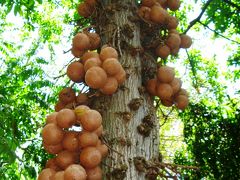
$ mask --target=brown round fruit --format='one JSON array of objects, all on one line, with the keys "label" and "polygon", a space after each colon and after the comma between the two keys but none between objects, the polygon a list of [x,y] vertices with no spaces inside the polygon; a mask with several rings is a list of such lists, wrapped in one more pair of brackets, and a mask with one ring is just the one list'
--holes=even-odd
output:
[{"label": "brown round fruit", "polygon": [[99,138],[103,133],[103,126],[102,125],[94,131],[92,132],[95,133],[96,133]]},{"label": "brown round fruit", "polygon": [[100,167],[98,165],[97,167],[90,169],[86,169],[87,177],[88,180],[102,180],[102,171]]},{"label": "brown round fruit", "polygon": [[74,57],[79,58],[84,54],[84,51],[79,49],[75,47],[72,47],[71,52],[72,53]]},{"label": "brown round fruit", "polygon": [[90,46],[90,40],[88,36],[86,34],[82,33],[77,33],[74,37],[72,41],[73,47],[78,49],[82,51],[85,50],[87,50]]},{"label": "brown round fruit", "polygon": [[77,151],[79,150],[78,137],[78,133],[74,131],[69,131],[65,133],[62,143],[64,149],[70,151]]},{"label": "brown round fruit", "polygon": [[107,44],[103,44],[105,45],[102,45],[101,50],[107,47],[111,47]]},{"label": "brown round fruit", "polygon": [[87,147],[83,149],[80,154],[80,162],[83,167],[88,168],[93,168],[97,167],[100,163],[102,158],[101,155],[101,153],[94,147]]},{"label": "brown round fruit", "polygon": [[85,170],[81,165],[75,164],[73,164],[68,167],[67,168],[64,173],[64,179],[67,180],[85,180],[87,179],[87,175]]},{"label": "brown round fruit", "polygon": [[99,48],[101,41],[100,36],[96,33],[87,33],[88,36],[90,40],[90,48],[88,49],[93,50],[94,50],[98,48]]},{"label": "brown round fruit", "polygon": [[91,58],[96,58],[100,59],[99,54],[97,52],[91,51],[87,51],[89,52],[85,52],[82,57],[81,60],[81,61],[84,65],[86,61]]},{"label": "brown round fruit", "polygon": [[157,1],[164,9],[167,5],[167,0],[157,0]]},{"label": "brown round fruit", "polygon": [[156,91],[157,83],[157,79],[151,79],[147,81],[146,88],[149,94],[153,95],[151,96],[156,96],[157,95]]},{"label": "brown round fruit", "polygon": [[64,109],[66,104],[62,103],[64,102],[58,101],[55,105],[54,109],[55,109],[56,112],[58,112],[63,109]]},{"label": "brown round fruit", "polygon": [[83,66],[80,62],[74,62],[70,64],[67,68],[67,75],[69,78],[70,79],[74,82],[82,82],[82,81],[84,77],[85,72]]},{"label": "brown round fruit", "polygon": [[173,11],[175,11],[179,9],[181,3],[180,0],[168,0],[167,3],[169,9]]},{"label": "brown round fruit", "polygon": [[46,163],[45,168],[49,168],[55,170],[56,172],[61,170],[60,167],[57,166],[56,162],[56,158],[53,158],[49,159]]},{"label": "brown round fruit", "polygon": [[145,6],[141,6],[138,11],[138,15],[146,20],[150,20],[150,16],[151,8]]},{"label": "brown round fruit", "polygon": [[90,146],[96,146],[98,139],[98,138],[97,134],[93,132],[84,131],[79,135],[78,139],[79,145],[82,149],[83,148]]},{"label": "brown round fruit", "polygon": [[107,75],[106,73],[102,68],[98,67],[93,67],[89,69],[88,70],[85,75],[85,81],[88,86],[94,89],[98,89],[104,86],[107,80]]},{"label": "brown round fruit", "polygon": [[162,105],[163,105],[167,107],[171,107],[174,103],[172,98],[168,98],[170,99],[162,99],[161,101]]},{"label": "brown round fruit", "polygon": [[59,111],[57,116],[56,117],[57,123],[59,127],[64,128],[69,128],[73,125],[75,124],[76,120],[76,116],[73,110],[69,109],[61,109],[63,110]]},{"label": "brown round fruit", "polygon": [[178,56],[176,55],[179,53],[180,47],[175,47],[177,48],[171,49],[171,53],[170,54],[174,56]]},{"label": "brown round fruit", "polygon": [[156,0],[142,0],[142,4],[143,6],[152,7],[156,2]]},{"label": "brown round fruit", "polygon": [[97,0],[85,0],[85,4],[86,2],[89,6],[94,7],[96,6],[97,2]]},{"label": "brown round fruit", "polygon": [[62,151],[58,154],[56,158],[56,162],[59,167],[63,169],[66,169],[69,165],[74,164],[76,160],[75,159],[75,154],[72,152],[65,150],[63,151]]},{"label": "brown round fruit", "polygon": [[118,87],[118,81],[113,77],[108,77],[106,83],[100,90],[100,92],[101,92],[106,95],[111,95],[115,93],[117,91]]},{"label": "brown round fruit", "polygon": [[120,70],[114,77],[118,82],[119,85],[122,85],[126,79],[126,73],[124,69],[123,68],[122,66]]},{"label": "brown round fruit", "polygon": [[108,58],[107,60],[106,58],[102,65],[102,67],[106,72],[108,75],[113,76],[117,74],[120,70],[121,69],[121,65],[117,59],[113,58]]},{"label": "brown round fruit", "polygon": [[91,16],[91,15],[93,12],[92,8],[89,7],[87,3],[80,3],[77,9],[79,15],[85,17],[86,18],[90,16]]},{"label": "brown round fruit", "polygon": [[72,88],[66,88],[62,89],[59,93],[59,100],[65,104],[65,105],[69,103],[74,102],[76,97],[75,93]]},{"label": "brown round fruit", "polygon": [[171,86],[169,84],[165,83],[159,83],[157,86],[157,95],[161,100],[166,99],[172,98],[170,97],[173,95],[173,91]]},{"label": "brown round fruit", "polygon": [[173,90],[173,94],[175,94],[180,90],[182,83],[182,81],[178,78],[174,78],[173,81],[170,82],[170,84]]},{"label": "brown round fruit", "polygon": [[89,100],[87,93],[79,93],[77,97],[76,98],[76,103],[79,104],[83,105],[87,105]]},{"label": "brown round fruit", "polygon": [[64,171],[58,171],[60,172],[56,172],[56,174],[54,174],[51,178],[51,180],[65,180],[64,177]]},{"label": "brown round fruit", "polygon": [[169,35],[166,41],[166,45],[171,49],[173,49],[180,46],[181,42],[181,39],[179,35],[177,34],[172,33],[170,34]]},{"label": "brown round fruit", "polygon": [[102,156],[102,158],[105,158],[108,154],[108,147],[104,144],[99,144],[101,145],[97,145],[96,148],[98,149]]},{"label": "brown round fruit", "polygon": [[183,48],[189,48],[192,44],[192,40],[190,36],[184,34],[180,36],[181,40],[181,42],[180,47]]},{"label": "brown round fruit", "polygon": [[46,143],[48,145],[56,145],[60,143],[62,141],[64,134],[63,130],[55,124],[53,123],[49,123],[51,124],[48,124],[44,127],[42,131],[42,135],[44,143]]},{"label": "brown round fruit", "polygon": [[96,66],[100,67],[102,63],[100,59],[98,58],[92,57],[94,58],[91,58],[87,59],[87,60],[84,64],[84,71],[87,72],[87,70],[91,68],[92,67]]},{"label": "brown round fruit", "polygon": [[175,29],[170,29],[168,32],[168,34],[175,34],[179,35],[179,32]]},{"label": "brown round fruit", "polygon": [[155,23],[163,25],[165,22],[166,18],[168,14],[167,11],[160,6],[156,5],[152,6],[150,14],[150,19]]},{"label": "brown round fruit", "polygon": [[169,15],[168,17],[167,15],[166,22],[167,29],[176,29],[178,25],[179,22],[178,21],[176,17]]},{"label": "brown round fruit", "polygon": [[52,123],[57,124],[56,117],[58,113],[59,112],[54,112],[52,113],[48,115],[47,114],[46,121],[47,124]]},{"label": "brown round fruit", "polygon": [[83,128],[84,129],[88,131],[94,131],[101,126],[102,122],[102,117],[100,113],[98,111],[94,110],[88,110],[87,112],[82,115],[80,119],[81,123],[81,124]]},{"label": "brown round fruit", "polygon": [[62,144],[61,143],[54,145],[47,145],[47,144],[43,142],[43,146],[47,153],[52,154],[57,154],[63,150]]},{"label": "brown round fruit", "polygon": [[74,111],[77,117],[77,120],[80,124],[80,119],[82,116],[83,115],[89,110],[91,109],[87,106],[85,105],[80,105],[78,106],[74,109]]},{"label": "brown round fruit", "polygon": [[166,66],[160,66],[162,67],[158,68],[157,73],[157,77],[160,82],[165,83],[169,83],[174,79],[175,75],[174,69],[170,67]]},{"label": "brown round fruit", "polygon": [[156,55],[163,59],[166,59],[170,54],[170,48],[166,45],[159,45],[156,49]]},{"label": "brown round fruit", "polygon": [[113,58],[118,59],[118,54],[116,50],[114,48],[110,47],[104,47],[106,48],[102,48],[100,54],[100,58],[103,62],[104,61],[109,58]]},{"label": "brown round fruit", "polygon": [[183,110],[188,106],[189,102],[188,97],[183,95],[178,95],[180,96],[175,97],[174,102],[177,108]]},{"label": "brown round fruit", "polygon": [[38,180],[50,180],[51,176],[52,176],[56,173],[53,169],[47,168],[48,169],[43,169],[39,175],[38,178]]},{"label": "brown round fruit", "polygon": [[189,96],[187,91],[185,89],[181,88],[176,94],[175,97],[179,95],[183,95],[188,97]]}]

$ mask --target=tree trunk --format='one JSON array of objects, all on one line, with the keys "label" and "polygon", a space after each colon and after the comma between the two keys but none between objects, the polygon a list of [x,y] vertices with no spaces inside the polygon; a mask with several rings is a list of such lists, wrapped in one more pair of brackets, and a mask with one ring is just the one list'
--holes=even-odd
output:
[{"label": "tree trunk", "polygon": [[159,157],[159,124],[156,116],[156,112],[151,98],[145,91],[142,85],[142,73],[149,73],[141,70],[143,69],[142,57],[138,50],[141,49],[140,36],[140,26],[138,22],[129,21],[135,17],[136,17],[136,3],[131,0],[125,0],[117,1],[106,0],[102,2],[102,8],[98,10],[98,16],[96,20],[97,29],[102,37],[103,44],[107,43],[117,49],[119,53],[119,60],[127,73],[127,79],[124,84],[124,85],[119,88],[118,92],[111,96],[103,97],[99,97],[94,105],[96,109],[100,111],[103,117],[103,124],[105,133],[104,138],[109,146],[110,148],[110,152],[103,165],[105,179],[135,179],[137,180],[146,179],[146,174],[150,175],[153,171],[149,166],[150,161]]}]

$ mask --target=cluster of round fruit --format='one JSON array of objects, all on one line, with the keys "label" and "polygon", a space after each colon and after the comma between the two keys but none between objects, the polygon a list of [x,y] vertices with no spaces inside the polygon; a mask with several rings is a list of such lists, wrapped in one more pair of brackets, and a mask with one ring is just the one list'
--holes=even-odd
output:
[{"label": "cluster of round fruit", "polygon": [[172,16],[168,13],[167,8],[168,8],[173,11],[175,11],[179,9],[180,5],[180,1],[178,0],[142,0],[141,6],[138,11],[139,16],[143,18],[148,21],[164,26],[168,29],[176,29],[178,25],[178,20],[175,18],[177,17]]},{"label": "cluster of round fruit", "polygon": [[164,41],[157,46],[155,51],[157,56],[163,59],[166,59],[170,54],[173,55],[177,55],[179,51],[180,48],[188,48],[192,45],[192,41],[191,37],[185,34],[181,34],[181,36],[179,33],[176,29],[178,25],[178,19],[175,17],[170,15],[166,9],[168,8],[173,11],[175,11],[179,9],[180,5],[180,1],[178,0],[143,0],[142,5],[138,11],[139,16],[140,16],[146,20],[160,25],[168,31],[168,35],[166,37]]},{"label": "cluster of round fruit", "polygon": [[191,37],[185,34],[181,34],[181,36],[178,31],[174,29],[173,29],[168,32],[168,35],[164,43],[162,43],[159,45],[157,47],[155,51],[157,56],[163,59],[166,59],[170,54],[173,55],[177,55],[181,47],[182,48],[188,48],[191,46],[192,42],[192,41]]},{"label": "cluster of round fruit", "polygon": [[78,5],[78,9],[77,7],[78,13],[79,15],[84,17],[86,18],[90,17],[93,13],[95,9],[97,2],[97,0],[86,0],[84,1]]},{"label": "cluster of round fruit", "polygon": [[177,108],[182,110],[186,108],[189,102],[188,95],[188,94],[185,89],[181,88],[182,84],[182,81],[178,78],[175,77],[175,73],[173,68],[166,66],[162,66],[158,68],[157,73],[157,78],[152,79],[148,80],[147,85],[146,83],[146,88],[149,93],[154,96],[158,96],[160,99],[162,104],[165,106],[169,107],[175,104]]},{"label": "cluster of round fruit", "polygon": [[91,32],[87,32],[87,31],[85,32],[80,32],[75,35],[72,40],[72,47],[71,51],[74,56],[78,58],[82,56],[86,51],[90,50],[94,50],[98,48],[99,48],[101,41],[100,37],[97,33]]},{"label": "cluster of round fruit", "polygon": [[118,53],[113,47],[103,46],[99,55],[97,52],[91,51],[85,52],[81,58],[80,62],[78,61],[72,63],[68,66],[67,70],[67,74],[70,79],[75,82],[81,82],[84,80],[89,87],[93,89],[99,89],[101,93],[107,95],[111,95],[117,91],[119,85],[120,85],[125,81],[126,77],[126,73],[121,64],[118,60]]},{"label": "cluster of round fruit", "polygon": [[73,106],[82,105],[88,105],[89,101],[88,94],[86,93],[78,93],[78,95],[77,96],[75,92],[72,88],[68,87],[63,89],[59,92],[58,99],[58,101],[55,106],[55,111],[57,112],[65,108],[72,109],[75,107]]},{"label": "cluster of round fruit", "polygon": [[[108,152],[108,147],[104,144],[103,144],[99,138],[103,131],[102,122],[102,118],[99,112],[95,110],[90,109],[89,107],[84,105],[80,105],[73,110],[69,109],[63,109],[59,112],[55,112],[47,116],[46,120],[46,124],[42,131],[43,145],[45,150],[50,154],[56,155],[55,157],[48,160],[45,166],[45,168],[39,175],[38,180],[49,180],[47,179],[56,180],[65,179],[88,180],[102,180],[102,173],[101,169],[99,165],[102,159],[107,156]],[[81,131],[68,130],[76,124],[80,125],[82,129]]]}]

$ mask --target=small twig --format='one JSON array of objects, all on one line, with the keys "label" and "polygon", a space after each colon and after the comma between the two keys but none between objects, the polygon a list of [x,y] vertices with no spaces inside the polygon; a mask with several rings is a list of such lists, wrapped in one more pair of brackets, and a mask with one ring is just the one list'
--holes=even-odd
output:
[{"label": "small twig", "polygon": [[70,50],[64,51],[63,50],[63,54],[65,54],[71,51],[72,48],[68,49]]},{"label": "small twig", "polygon": [[219,36],[224,38],[235,43],[240,44],[240,42],[233,40],[219,33],[215,30],[211,29],[208,25],[205,24],[200,21],[198,22],[206,28],[213,32]]},{"label": "small twig", "polygon": [[213,0],[208,0],[204,6],[203,7],[201,12],[198,17],[193,20],[189,23],[189,25],[186,30],[185,30],[183,34],[186,34],[196,23],[200,21],[201,18],[205,12],[209,5]]},{"label": "small twig", "polygon": [[54,81],[56,79],[58,79],[66,75],[68,73],[65,73],[56,77],[53,77]]}]

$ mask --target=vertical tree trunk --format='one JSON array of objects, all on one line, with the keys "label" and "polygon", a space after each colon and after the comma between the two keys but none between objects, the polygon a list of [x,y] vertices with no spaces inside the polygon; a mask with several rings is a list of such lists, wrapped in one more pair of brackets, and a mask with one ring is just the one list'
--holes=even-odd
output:
[{"label": "vertical tree trunk", "polygon": [[97,27],[104,43],[108,43],[119,51],[119,60],[123,66],[127,73],[127,79],[122,87],[120,87],[117,93],[111,96],[105,97],[99,97],[94,106],[102,113],[104,130],[106,131],[105,138],[111,148],[110,153],[105,162],[103,168],[105,173],[106,179],[134,179],[138,180],[145,179],[145,175],[151,170],[146,169],[146,165],[142,159],[149,161],[155,158],[158,158],[159,152],[159,126],[152,100],[142,87],[142,73],[149,73],[142,71],[142,57],[136,50],[141,48],[140,39],[140,27],[138,23],[129,20],[132,19],[136,16],[136,3],[131,0],[123,0],[119,1],[103,0],[101,9],[98,9],[98,17],[96,20]]}]

